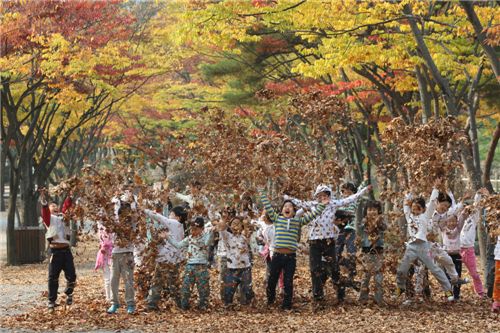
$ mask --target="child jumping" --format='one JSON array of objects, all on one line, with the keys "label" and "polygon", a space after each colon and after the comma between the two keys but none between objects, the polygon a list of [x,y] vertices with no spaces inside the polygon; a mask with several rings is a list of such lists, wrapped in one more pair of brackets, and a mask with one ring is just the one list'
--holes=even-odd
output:
[{"label": "child jumping", "polygon": [[295,206],[291,200],[285,200],[281,210],[281,214],[276,213],[269,200],[266,193],[261,190],[260,197],[266,211],[275,227],[275,247],[270,266],[270,275],[268,281],[266,292],[268,305],[274,304],[276,294],[276,288],[281,270],[284,272],[284,296],[282,305],[282,309],[287,310],[292,310],[293,284],[293,278],[296,267],[296,251],[298,247],[298,240],[302,225],[312,221],[324,211],[326,203],[330,203],[328,197],[319,204],[313,212],[309,212],[299,218],[295,217],[296,210]]},{"label": "child jumping", "polygon": [[397,286],[396,295],[399,296],[405,292],[407,276],[411,265],[417,258],[429,269],[439,282],[449,302],[454,300],[451,285],[444,272],[434,262],[430,255],[430,245],[427,239],[427,234],[430,229],[431,220],[436,206],[436,200],[439,193],[437,189],[433,189],[431,195],[429,204],[427,207],[424,199],[420,197],[418,198],[413,198],[411,193],[407,194],[404,206],[404,214],[406,218],[408,238],[404,255],[397,271]]}]

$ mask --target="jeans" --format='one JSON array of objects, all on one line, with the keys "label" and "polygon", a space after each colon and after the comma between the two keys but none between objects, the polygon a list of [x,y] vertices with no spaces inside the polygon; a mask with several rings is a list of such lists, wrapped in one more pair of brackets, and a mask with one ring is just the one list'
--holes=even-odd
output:
[{"label": "jeans", "polygon": [[119,286],[120,278],[123,278],[125,286],[125,299],[127,306],[135,306],[134,274],[134,268],[135,264],[134,260],[134,256],[132,252],[127,252],[123,253],[112,253],[111,276],[111,282],[112,304],[119,306]]},{"label": "jeans", "polygon": [[496,243],[492,242],[489,236],[489,241],[487,255],[486,268],[485,277],[487,293],[487,296],[491,298],[493,297],[494,286],[495,280],[495,257],[494,252],[496,244]]},{"label": "jeans", "polygon": [[207,264],[186,264],[181,293],[181,309],[188,309],[191,293],[191,289],[196,285],[198,292],[199,298],[198,307],[201,309],[205,309],[208,307],[208,303],[210,294],[210,282],[209,284],[210,276],[208,270]]},{"label": "jeans", "polygon": [[253,297],[252,282],[252,275],[251,266],[246,268],[236,269],[227,269],[226,274],[224,278],[224,304],[227,305],[231,304],[233,301],[234,295],[238,286],[239,286],[243,297],[240,298],[240,302],[243,304],[248,304]]},{"label": "jeans", "polygon": [[48,287],[49,291],[48,298],[50,302],[55,302],[58,294],[59,278],[61,271],[64,271],[64,273],[67,283],[65,291],[64,291],[66,295],[72,295],[76,282],[76,273],[71,249],[69,247],[64,249],[50,249],[50,255],[48,271]]},{"label": "jeans", "polygon": [[[324,295],[323,287],[324,285],[324,278],[327,278],[326,274],[331,276],[333,284],[337,285],[339,280],[338,269],[338,265],[336,251],[336,244],[334,239],[323,239],[321,240],[311,240],[310,243],[309,263],[312,285],[313,298],[317,301],[323,299]],[[321,261],[323,256],[326,262]]]},{"label": "jeans", "polygon": [[178,265],[170,263],[164,262],[159,262],[161,263],[156,263],[152,285],[149,291],[149,295],[147,299],[149,307],[156,308],[161,297],[162,291],[166,290],[170,298],[173,299],[177,306],[180,307],[180,291],[179,270]]},{"label": "jeans", "polygon": [[451,285],[442,269],[437,266],[432,259],[430,252],[430,247],[428,242],[419,240],[417,240],[408,244],[405,251],[404,256],[397,270],[397,285],[400,289],[405,290],[407,277],[410,266],[416,259],[419,259],[431,272],[436,278],[444,291],[451,291]]},{"label": "jeans", "polygon": [[276,296],[276,286],[278,282],[280,274],[283,270],[284,278],[284,296],[282,306],[285,309],[291,309],[292,305],[293,289],[293,278],[296,267],[296,254],[294,253],[288,254],[274,253],[271,261],[270,274],[266,290],[268,304],[274,303]]}]

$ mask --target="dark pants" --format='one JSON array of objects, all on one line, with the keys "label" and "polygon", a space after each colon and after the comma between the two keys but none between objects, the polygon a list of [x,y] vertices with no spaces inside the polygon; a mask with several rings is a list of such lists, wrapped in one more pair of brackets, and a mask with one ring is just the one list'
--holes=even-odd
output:
[{"label": "dark pants", "polygon": [[487,295],[490,298],[494,297],[493,296],[494,285],[495,277],[495,257],[494,252],[496,244],[495,241],[494,243],[490,237],[488,239],[487,257],[486,266],[485,279],[486,283]]},{"label": "dark pants", "polygon": [[[451,253],[449,254],[452,259],[459,278],[461,277],[462,267],[462,259],[460,253],[452,254]],[[454,285],[453,288],[453,294],[455,299],[458,300],[460,297],[460,289],[461,285]],[[448,280],[450,278],[447,273]]]},{"label": "dark pants", "polygon": [[[324,239],[320,240],[310,240],[310,249],[309,258],[310,270],[312,285],[313,298],[317,301],[323,299],[324,295],[323,286],[329,276],[330,276],[335,287],[338,283],[339,278],[338,271],[338,265],[336,251],[336,244],[334,239]],[[322,262],[322,256],[326,260]]]},{"label": "dark pants", "polygon": [[284,296],[282,306],[285,309],[291,309],[293,293],[293,278],[296,267],[296,253],[288,254],[274,253],[271,261],[270,274],[267,286],[267,296],[268,304],[272,304],[275,300],[276,294],[276,286],[278,282],[281,271],[284,271]]},{"label": "dark pants", "polygon": [[72,254],[69,247],[64,249],[50,249],[49,251],[50,257],[49,261],[48,284],[49,293],[48,298],[50,302],[55,302],[57,298],[58,292],[59,282],[59,278],[61,271],[64,271],[65,276],[67,283],[66,289],[64,291],[66,295],[72,295],[76,282],[76,275],[74,263]]},{"label": "dark pants", "polygon": [[[348,277],[344,278],[339,276],[340,281],[339,282],[338,296],[339,300],[343,300],[345,294],[345,290],[346,286],[354,286],[354,278],[356,274],[356,251],[355,236],[356,238],[355,230],[351,229],[342,229],[339,234],[337,241],[336,250],[337,254],[338,266],[342,266],[346,268],[348,272]],[[346,249],[346,254],[343,256],[344,248]]]}]

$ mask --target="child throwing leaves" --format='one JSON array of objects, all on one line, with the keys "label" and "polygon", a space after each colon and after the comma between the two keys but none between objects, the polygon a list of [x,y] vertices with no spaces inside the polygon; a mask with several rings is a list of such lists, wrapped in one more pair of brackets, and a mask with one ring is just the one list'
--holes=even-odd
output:
[{"label": "child throwing leaves", "polygon": [[134,247],[130,239],[130,230],[135,227],[135,221],[131,215],[132,209],[129,196],[124,195],[118,203],[117,219],[118,225],[117,230],[112,237],[114,246],[112,252],[111,275],[111,284],[112,304],[107,313],[112,314],[116,313],[120,306],[119,297],[119,284],[121,277],[125,285],[125,301],[127,305],[127,313],[132,315],[135,311],[134,269],[135,264],[133,251]]},{"label": "child throwing leaves", "polygon": [[378,305],[383,305],[383,270],[384,232],[387,228],[385,220],[382,214],[382,204],[378,201],[370,201],[366,203],[364,211],[364,218],[360,226],[360,237],[362,249],[362,255],[361,260],[363,264],[364,272],[360,292],[359,301],[365,304],[368,300],[370,278],[373,276],[375,284],[375,290],[374,299]]},{"label": "child throwing leaves", "polygon": [[224,278],[224,302],[225,306],[229,306],[233,301],[234,294],[239,285],[244,296],[242,300],[242,304],[248,304],[253,297],[252,284],[252,277],[249,247],[249,243],[251,234],[248,230],[244,230],[243,217],[234,217],[230,223],[230,228],[223,222],[219,225],[220,241],[225,243],[227,262],[227,269]]},{"label": "child throwing leaves", "polygon": [[276,294],[276,286],[279,278],[280,272],[284,271],[284,296],[282,305],[282,309],[287,310],[292,310],[293,282],[293,278],[296,267],[296,251],[298,247],[298,240],[302,225],[312,221],[324,211],[326,205],[329,201],[328,197],[319,204],[313,212],[308,212],[299,218],[295,217],[296,211],[295,206],[291,200],[285,200],[281,210],[281,214],[276,213],[269,200],[266,193],[261,190],[260,197],[266,211],[275,227],[275,247],[270,266],[270,274],[266,290],[268,305],[274,304]]},{"label": "child throwing leaves", "polygon": [[76,275],[72,252],[70,246],[70,232],[69,227],[63,215],[73,203],[69,195],[64,202],[62,210],[62,214],[60,214],[57,204],[53,202],[48,204],[46,191],[42,189],[40,200],[42,207],[41,214],[43,222],[47,229],[46,238],[49,244],[49,251],[50,257],[49,262],[48,287],[49,291],[48,296],[48,308],[51,313],[55,309],[58,292],[60,271],[64,271],[67,284],[65,291],[66,297],[66,304],[70,306],[73,302],[73,291],[76,284]]},{"label": "child throwing leaves", "polygon": [[497,241],[494,252],[495,258],[495,276],[494,283],[493,298],[492,311],[495,312],[500,313],[500,236],[497,236]]},{"label": "child throwing leaves", "polygon": [[[169,295],[174,301],[179,308],[181,304],[180,300],[179,265],[184,259],[184,254],[182,250],[176,248],[169,242],[163,241],[159,246],[153,279],[149,294],[147,301],[149,310],[158,310],[158,304],[163,290],[167,290]],[[161,234],[168,231],[173,240],[180,242],[184,237],[184,229],[183,224],[187,218],[187,214],[183,207],[177,206],[172,209],[168,218],[156,212],[149,210],[145,210],[145,214],[151,219],[160,223],[159,229]]]},{"label": "child throwing leaves", "polygon": [[478,205],[481,198],[481,194],[487,195],[488,191],[483,188],[477,192],[474,198],[474,205],[465,207],[464,208],[459,216],[459,221],[463,226],[460,235],[460,242],[461,246],[460,253],[463,262],[473,280],[474,290],[479,297],[484,297],[485,295],[481,279],[477,271],[476,258],[474,249],[474,245],[476,237],[476,233],[477,225],[480,220],[481,215],[481,211]]},{"label": "child throwing leaves", "polygon": [[96,259],[95,270],[102,269],[103,273],[104,288],[106,299],[106,301],[111,302],[112,297],[110,280],[111,278],[111,260],[113,245],[111,235],[107,233],[106,229],[101,223],[98,227],[98,234],[100,243],[99,248]]},{"label": "child throwing leaves", "polygon": [[210,290],[208,264],[208,249],[213,240],[213,234],[212,230],[204,232],[204,221],[203,217],[197,217],[191,222],[190,229],[190,235],[181,241],[176,241],[172,235],[168,236],[167,240],[178,249],[187,249],[187,259],[181,291],[181,308],[185,310],[189,309],[191,292],[192,288],[196,285],[199,297],[198,308],[202,310],[207,309],[209,300]]},{"label": "child throwing leaves", "polygon": [[404,213],[406,218],[408,238],[404,255],[397,271],[397,286],[396,295],[399,296],[405,292],[407,276],[411,264],[418,259],[429,269],[439,282],[449,302],[454,300],[451,285],[444,272],[435,264],[430,255],[430,245],[426,238],[432,222],[431,220],[436,206],[436,200],[439,193],[435,187],[431,194],[429,205],[426,208],[426,202],[422,197],[413,198],[411,193],[407,194],[404,206]]}]

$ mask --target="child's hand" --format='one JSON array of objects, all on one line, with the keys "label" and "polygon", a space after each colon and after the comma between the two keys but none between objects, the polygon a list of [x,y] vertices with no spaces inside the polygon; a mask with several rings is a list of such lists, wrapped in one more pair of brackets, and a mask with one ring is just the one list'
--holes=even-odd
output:
[{"label": "child's hand", "polygon": [[370,183],[367,187],[368,191],[372,191],[373,187]]}]

